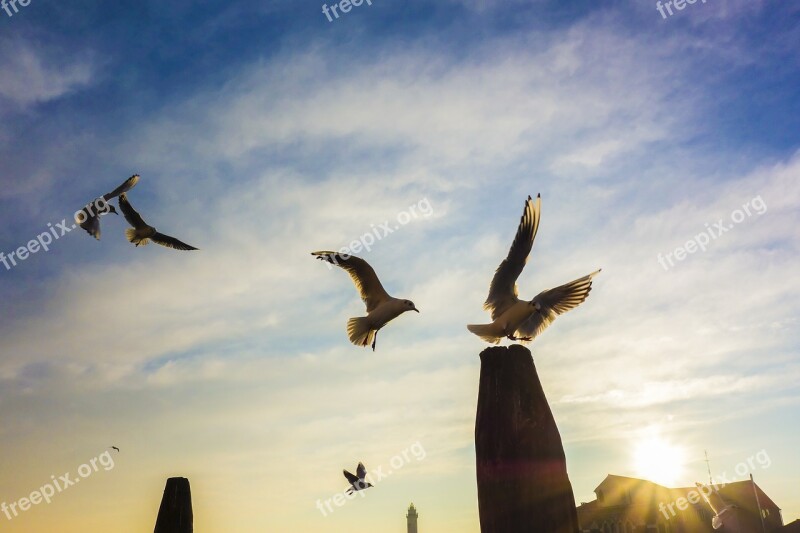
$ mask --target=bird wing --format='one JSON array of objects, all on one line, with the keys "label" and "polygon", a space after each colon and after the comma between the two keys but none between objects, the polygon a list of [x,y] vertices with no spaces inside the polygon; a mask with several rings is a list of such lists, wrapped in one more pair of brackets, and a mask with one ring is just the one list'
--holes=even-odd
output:
[{"label": "bird wing", "polygon": [[138,175],[134,175],[129,178],[113,191],[104,195],[103,194],[103,199],[107,201],[129,191],[132,188],[138,183],[140,176]]},{"label": "bird wing", "polygon": [[126,220],[135,228],[139,229],[148,226],[139,214],[128,201],[125,193],[122,193],[119,198],[119,205]]},{"label": "bird wing", "polygon": [[484,309],[491,312],[492,319],[495,319],[517,301],[518,292],[516,282],[528,259],[539,226],[541,198],[538,194],[535,204],[529,195],[526,202],[525,209],[521,218],[517,233],[507,256],[497,269],[490,285],[489,294],[484,304]]},{"label": "bird wing", "polygon": [[99,217],[95,216],[87,216],[84,221],[79,226],[92,236],[98,240],[99,240],[101,235],[100,222]]},{"label": "bird wing", "polygon": [[329,251],[312,252],[312,255],[320,259],[341,267],[348,272],[366,306],[367,312],[370,312],[382,303],[390,299],[390,295],[386,292],[372,267],[363,259],[350,255],[344,255]]},{"label": "bird wing", "polygon": [[365,466],[361,462],[358,464],[357,471],[357,475],[358,479],[364,479],[367,473]]},{"label": "bird wing", "polygon": [[539,304],[540,309],[520,325],[517,331],[517,336],[535,338],[540,334],[560,315],[576,307],[586,300],[591,289],[592,279],[601,271],[598,270],[590,274],[558,287],[544,291],[535,297],[533,302]]},{"label": "bird wing", "polygon": [[348,480],[349,483],[354,484],[358,482],[359,478],[348,471],[347,470],[343,470],[344,477]]},{"label": "bird wing", "polygon": [[154,242],[163,246],[179,250],[197,250],[197,248],[189,245],[173,237],[156,232],[151,238]]}]

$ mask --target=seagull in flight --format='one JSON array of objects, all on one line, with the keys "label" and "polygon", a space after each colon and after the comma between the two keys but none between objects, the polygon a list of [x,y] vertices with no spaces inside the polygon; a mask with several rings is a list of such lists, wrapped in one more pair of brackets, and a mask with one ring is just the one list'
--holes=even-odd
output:
[{"label": "seagull in flight", "polygon": [[75,214],[75,222],[90,235],[99,241],[101,234],[100,223],[99,216],[111,213],[118,214],[114,206],[108,202],[112,199],[132,189],[138,183],[140,175],[133,175],[111,192],[107,193],[88,204]]},{"label": "seagull in flight", "polygon": [[181,250],[197,250],[197,248],[184,243],[176,238],[160,233],[153,227],[147,224],[129,202],[124,192],[119,198],[119,205],[127,222],[134,227],[126,229],[126,236],[128,240],[136,246],[145,245],[151,240],[156,243],[166,247]]},{"label": "seagull in flight", "polygon": [[[703,498],[715,514],[712,518],[712,526],[714,530],[720,529],[724,524],[723,516],[734,507],[732,505],[727,504],[717,490],[715,486],[711,485],[704,485],[700,483],[695,483]],[[703,490],[707,488],[709,490]]]},{"label": "seagull in flight", "polygon": [[354,475],[347,470],[343,470],[344,476],[351,485],[352,486],[345,491],[350,494],[360,490],[364,490],[367,488],[373,487],[373,485],[365,481],[365,477],[367,473],[363,463],[360,462],[357,467],[357,475]]},{"label": "seagull in flight", "polygon": [[119,448],[115,446],[112,446],[110,447],[118,452],[120,452],[120,449]]},{"label": "seagull in flight", "polygon": [[504,336],[513,341],[529,342],[542,333],[558,316],[580,305],[587,297],[591,289],[592,279],[601,271],[599,270],[553,289],[545,290],[529,301],[519,299],[516,282],[526,263],[539,227],[541,203],[540,194],[535,202],[528,196],[515,239],[506,258],[497,269],[490,285],[489,294],[483,308],[491,313],[492,323],[479,325],[467,325],[468,330],[487,342],[497,345]]},{"label": "seagull in flight", "polygon": [[347,323],[347,330],[350,341],[356,345],[364,347],[370,345],[375,350],[378,331],[392,320],[407,311],[419,312],[412,301],[392,297],[386,292],[372,267],[364,260],[356,256],[339,254],[331,251],[320,251],[311,253],[316,258],[341,267],[350,275],[366,306],[367,316],[349,319]]}]

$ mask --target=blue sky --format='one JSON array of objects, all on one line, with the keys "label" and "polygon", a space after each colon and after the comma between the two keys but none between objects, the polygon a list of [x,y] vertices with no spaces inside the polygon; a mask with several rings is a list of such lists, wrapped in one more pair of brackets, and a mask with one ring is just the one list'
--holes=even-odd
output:
[{"label": "blue sky", "polygon": [[[123,240],[124,220],[105,216],[100,243],[74,230],[8,271],[0,264],[0,404],[4,412],[0,438],[9,467],[0,472],[0,501],[14,501],[115,444],[123,449],[113,468],[6,523],[6,531],[132,530],[152,527],[164,480],[172,474],[191,478],[197,526],[204,531],[351,531],[355,524],[370,531],[403,532],[405,507],[414,500],[425,531],[478,531],[472,436],[481,345],[463,326],[487,319],[481,308],[492,273],[508,249],[527,194],[543,194],[542,223],[519,289],[524,298],[602,267],[588,302],[558,320],[531,348],[564,441],[576,501],[587,501],[607,473],[645,476],[640,447],[654,438],[672,450],[676,485],[705,479],[704,449],[716,473],[728,472],[763,449],[772,463],[751,473],[791,520],[800,517],[796,417],[798,401],[798,206],[800,202],[798,7],[785,2],[707,0],[663,19],[653,3],[447,0],[402,3],[374,0],[329,23],[317,2],[70,2],[33,1],[10,18],[0,11],[0,251],[8,254],[136,172],[143,177],[129,197],[147,221],[202,249],[190,254],[151,246],[138,250]],[[330,271],[307,253],[340,247],[426,200],[432,214],[412,218],[365,253],[391,293],[413,299],[423,313],[399,318],[381,333],[376,354],[348,344],[343,324],[364,311],[345,273]],[[314,504],[344,489],[340,469],[383,464],[418,441],[426,458],[410,461],[370,493],[323,517]],[[666,270],[658,261],[721,219],[731,230]],[[758,199],[765,206],[732,225],[730,216]]]}]

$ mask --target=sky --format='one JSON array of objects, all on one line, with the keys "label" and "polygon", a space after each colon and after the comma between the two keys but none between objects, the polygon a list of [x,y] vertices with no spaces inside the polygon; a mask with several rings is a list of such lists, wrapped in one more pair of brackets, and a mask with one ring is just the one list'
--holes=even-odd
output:
[{"label": "sky", "polygon": [[[785,523],[800,517],[798,427],[800,252],[800,6],[775,0],[704,0],[662,16],[654,1],[562,2],[539,0],[372,0],[328,20],[319,1],[34,1],[0,17],[0,251],[6,256],[52,228],[58,239],[7,269],[0,262],[0,502],[16,502],[66,473],[82,481],[0,523],[2,531],[135,532],[152,529],[167,476],[185,476],[191,481],[196,532],[296,531],[401,533],[409,503],[416,504],[422,532],[479,532],[473,434],[482,343],[464,325],[489,321],[482,307],[493,272],[508,250],[527,195],[542,194],[542,219],[530,260],[518,283],[523,298],[603,268],[586,303],[560,318],[530,346],[560,431],[577,504],[594,499],[593,489],[609,474],[643,477],[677,487],[716,476],[752,476],[782,510]],[[375,230],[380,237],[359,255],[370,262],[391,294],[413,300],[422,313],[404,314],[381,331],[375,353],[348,343],[345,322],[365,312],[347,275],[312,259],[310,252],[344,247]],[[79,229],[63,232],[56,225],[136,172],[142,177],[128,198],[149,223],[201,249],[188,252],[126,243],[124,218],[107,215],[99,243]],[[348,488],[341,472],[359,463],[391,473],[358,498],[324,513],[317,505]]]}]

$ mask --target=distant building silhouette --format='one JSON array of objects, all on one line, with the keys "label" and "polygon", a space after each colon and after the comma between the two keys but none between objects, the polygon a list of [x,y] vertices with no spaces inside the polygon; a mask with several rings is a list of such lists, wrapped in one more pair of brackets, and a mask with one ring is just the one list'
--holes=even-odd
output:
[{"label": "distant building silhouette", "polygon": [[785,526],[778,531],[781,533],[800,533],[800,520],[796,520],[791,523]]},{"label": "distant building silhouette", "polygon": [[418,519],[418,514],[415,507],[413,503],[411,503],[406,516],[407,518],[407,529],[408,533],[418,533],[418,527],[417,523]]},{"label": "distant building silhouette", "polygon": [[[668,488],[646,480],[609,474],[595,490],[597,500],[577,506],[578,518],[581,533],[698,533],[713,532],[712,521],[714,513],[700,494],[698,487],[684,488]],[[731,508],[724,514],[724,526],[717,531],[727,533],[777,533],[783,526],[780,509],[751,479],[718,486],[718,493]]]}]

